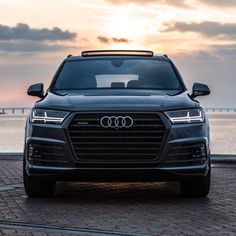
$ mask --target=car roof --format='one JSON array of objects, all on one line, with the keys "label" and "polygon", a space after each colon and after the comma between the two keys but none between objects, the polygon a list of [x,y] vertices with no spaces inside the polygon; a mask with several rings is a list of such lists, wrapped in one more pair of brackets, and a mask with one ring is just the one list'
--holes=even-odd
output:
[{"label": "car roof", "polygon": [[114,56],[88,56],[90,57],[74,56],[70,55],[66,60],[68,61],[85,60],[91,60],[98,59],[96,60],[103,59],[113,59],[117,58],[128,59],[145,59],[165,61],[168,61],[171,60],[167,57],[162,55],[156,55],[152,57],[138,56],[121,55],[117,56],[118,55]]},{"label": "car roof", "polygon": [[99,59],[113,59],[117,58],[128,59],[151,59],[163,61],[169,61],[169,59],[167,55],[153,55],[155,54],[151,51],[143,50],[92,50],[88,51],[84,51],[80,53],[82,54],[77,56],[70,55],[69,54],[65,61],[85,60],[92,59],[90,60]]}]

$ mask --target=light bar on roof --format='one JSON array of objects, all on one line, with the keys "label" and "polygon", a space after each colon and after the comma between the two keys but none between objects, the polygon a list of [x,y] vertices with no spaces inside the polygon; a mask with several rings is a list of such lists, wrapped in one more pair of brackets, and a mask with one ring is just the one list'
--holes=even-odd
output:
[{"label": "light bar on roof", "polygon": [[122,56],[120,55],[129,56],[143,56],[152,57],[154,53],[152,51],[138,50],[96,50],[92,51],[84,51],[81,53],[82,57],[97,56]]}]

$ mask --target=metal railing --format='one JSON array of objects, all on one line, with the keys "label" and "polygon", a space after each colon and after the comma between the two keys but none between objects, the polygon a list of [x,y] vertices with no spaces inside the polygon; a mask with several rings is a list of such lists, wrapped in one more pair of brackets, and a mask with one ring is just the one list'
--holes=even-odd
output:
[{"label": "metal railing", "polygon": [[17,111],[17,114],[25,114],[25,112],[30,110],[32,108],[20,107],[22,108],[17,107],[19,108],[11,108],[5,107],[7,108],[0,108],[0,114],[15,114]]},{"label": "metal railing", "polygon": [[223,113],[236,112],[236,108],[205,108],[205,111],[208,112],[219,112]]},{"label": "metal railing", "polygon": [[[9,108],[5,107],[7,108],[0,108],[0,114],[24,114],[32,108],[25,107]],[[205,108],[205,111],[208,112],[216,112],[227,113],[231,112],[236,113],[236,108]]]}]

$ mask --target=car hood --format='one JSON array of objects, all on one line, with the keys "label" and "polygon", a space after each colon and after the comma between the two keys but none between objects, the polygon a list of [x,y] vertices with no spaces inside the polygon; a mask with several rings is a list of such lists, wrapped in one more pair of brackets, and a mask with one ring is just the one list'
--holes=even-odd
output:
[{"label": "car hood", "polygon": [[107,93],[103,94],[79,94],[74,92],[57,94],[52,93],[48,92],[46,96],[35,104],[35,108],[66,110],[67,111],[96,111],[100,110],[103,111],[112,110],[117,111],[121,110],[134,111],[160,111],[176,109],[181,109],[199,107],[198,102],[191,100],[187,92],[175,95],[170,95],[166,92],[160,92],[156,94],[144,93],[146,92],[131,94],[111,94]]}]

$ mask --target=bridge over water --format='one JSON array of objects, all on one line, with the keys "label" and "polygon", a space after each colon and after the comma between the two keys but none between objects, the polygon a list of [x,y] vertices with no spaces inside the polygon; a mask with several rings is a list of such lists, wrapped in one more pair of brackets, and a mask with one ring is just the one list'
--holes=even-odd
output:
[{"label": "bridge over water", "polygon": [[[0,108],[0,114],[27,114],[30,110],[32,108],[26,107],[6,107],[4,108]],[[233,113],[235,112],[236,114],[236,108],[205,108],[205,111],[211,113],[209,112],[217,113],[215,112],[226,113]]]}]

